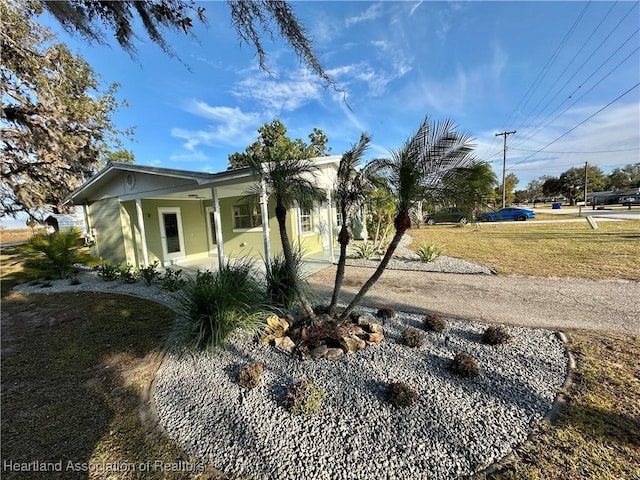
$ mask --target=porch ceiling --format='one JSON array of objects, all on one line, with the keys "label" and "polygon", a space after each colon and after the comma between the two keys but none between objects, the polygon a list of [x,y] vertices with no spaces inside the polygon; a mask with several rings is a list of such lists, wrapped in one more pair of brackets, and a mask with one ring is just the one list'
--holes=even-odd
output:
[{"label": "porch ceiling", "polygon": [[[168,193],[157,196],[151,196],[147,198],[166,199],[193,200],[209,200],[213,198],[211,187],[198,186],[198,188],[177,192]],[[254,180],[249,182],[244,182],[231,185],[219,185],[215,186],[217,192],[218,198],[223,198],[243,196],[247,195],[252,187],[257,183]]]}]

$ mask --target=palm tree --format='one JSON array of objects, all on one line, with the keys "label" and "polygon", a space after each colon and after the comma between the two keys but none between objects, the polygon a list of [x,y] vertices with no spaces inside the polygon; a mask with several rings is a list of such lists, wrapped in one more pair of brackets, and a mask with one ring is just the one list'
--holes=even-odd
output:
[{"label": "palm tree", "polygon": [[358,172],[357,168],[371,141],[371,137],[364,131],[358,142],[352,146],[350,150],[344,153],[339,164],[335,194],[336,204],[342,219],[338,240],[340,247],[340,253],[336,273],[333,294],[328,310],[329,314],[333,316],[343,282],[345,269],[347,247],[350,241],[350,235],[348,229],[349,220],[353,217],[353,212],[365,202],[366,194],[370,187],[367,167]]},{"label": "palm tree", "polygon": [[[247,156],[247,161],[253,172],[261,177],[275,201],[275,210],[287,273],[287,278],[292,279],[297,278],[295,257],[286,228],[286,219],[287,211],[297,203],[300,208],[311,208],[315,202],[322,201],[326,198],[324,190],[318,187],[314,181],[315,175],[318,169],[310,160],[296,158],[290,149],[276,147],[270,148],[264,148],[261,156]],[[315,314],[308,300],[298,285],[294,285],[298,298],[307,315],[314,320]]]},{"label": "palm tree", "polygon": [[469,210],[480,207],[486,206],[487,200],[493,192],[498,181],[495,173],[489,163],[482,161],[467,168],[456,168],[447,173],[443,179],[443,190],[440,199],[433,199],[445,204],[453,204],[459,207],[464,207]]},{"label": "palm tree", "polygon": [[473,156],[473,147],[469,134],[455,132],[455,126],[451,120],[432,124],[427,117],[413,136],[399,149],[391,152],[391,158],[374,160],[371,166],[377,170],[386,172],[396,196],[397,212],[394,221],[395,233],[385,254],[378,267],[339,317],[339,321],[344,321],[350,313],[362,300],[368,291],[382,275],[406,230],[411,226],[410,210],[414,203],[430,195],[436,195],[442,188],[442,178],[453,169],[469,167],[477,163]]}]

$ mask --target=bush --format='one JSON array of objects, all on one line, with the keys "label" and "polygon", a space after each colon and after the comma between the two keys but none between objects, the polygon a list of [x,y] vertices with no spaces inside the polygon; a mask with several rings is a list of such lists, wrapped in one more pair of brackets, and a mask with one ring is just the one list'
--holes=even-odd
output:
[{"label": "bush", "polygon": [[314,295],[306,280],[306,275],[304,271],[301,252],[298,251],[294,253],[294,267],[292,272],[287,272],[284,255],[281,254],[273,258],[267,271],[265,279],[268,298],[273,306],[290,310],[293,306],[297,299],[298,291],[308,298],[312,298]]},{"label": "bush", "polygon": [[264,373],[263,364],[259,362],[247,365],[239,371],[238,380],[239,384],[243,387],[248,389],[253,388],[259,385],[261,377]]},{"label": "bush", "polygon": [[468,354],[464,353],[457,353],[450,363],[450,369],[453,373],[463,377],[476,377],[479,373],[479,366],[477,360],[472,356]]},{"label": "bush", "polygon": [[503,344],[509,341],[511,337],[507,330],[505,326],[501,325],[495,326],[491,325],[485,330],[482,335],[482,342],[491,345],[496,345]]},{"label": "bush", "polygon": [[119,266],[116,266],[108,262],[104,262],[97,267],[97,275],[105,281],[113,281],[119,278],[120,271]]},{"label": "bush", "polygon": [[157,269],[159,265],[159,261],[155,260],[152,264],[146,267],[140,268],[138,272],[141,279],[142,278],[147,286],[150,286],[156,281],[160,278],[160,273]]},{"label": "bush", "polygon": [[387,320],[392,319],[397,317],[397,313],[394,309],[386,307],[385,307],[378,309],[378,310],[376,314],[377,317],[383,320]]},{"label": "bush", "polygon": [[220,345],[230,335],[238,330],[243,330],[258,333],[264,325],[265,311],[265,294],[257,279],[252,263],[243,259],[223,265],[217,272],[198,271],[196,279],[188,282],[178,297],[179,310],[171,340],[192,350],[201,350]]},{"label": "bush", "polygon": [[137,282],[139,278],[139,273],[135,270],[133,266],[129,264],[118,267],[118,276],[120,280],[126,283],[132,284]]},{"label": "bush", "polygon": [[187,282],[182,276],[182,270],[180,269],[175,270],[168,267],[160,278],[161,282],[161,288],[166,291],[173,292],[177,291],[185,287]]},{"label": "bush", "polygon": [[405,344],[412,348],[418,348],[424,344],[424,338],[422,333],[417,328],[409,327],[402,332],[402,336]]},{"label": "bush", "polygon": [[400,408],[412,405],[419,395],[415,389],[403,382],[389,383],[386,394],[386,400],[393,405]]},{"label": "bush", "polygon": [[32,238],[29,242],[30,249],[34,251],[42,253],[46,257],[41,265],[45,271],[53,272],[60,278],[65,279],[73,269],[74,264],[86,261],[90,258],[88,255],[81,252],[82,244],[82,239],[80,231],[74,228],[49,235],[38,235]]},{"label": "bush", "polygon": [[365,242],[354,245],[355,252],[354,253],[355,257],[358,258],[369,259],[377,253],[377,250],[374,244],[365,241]]},{"label": "bush", "polygon": [[315,385],[312,381],[305,379],[301,379],[290,387],[286,394],[284,405],[292,414],[299,415],[309,415],[317,413],[319,411],[326,396],[323,390]]},{"label": "bush", "polygon": [[424,319],[423,324],[426,330],[432,331],[440,333],[446,328],[446,321],[439,315],[435,313],[428,313]]},{"label": "bush", "polygon": [[421,244],[415,251],[418,256],[422,262],[433,262],[442,254],[443,248],[442,246],[434,244]]}]

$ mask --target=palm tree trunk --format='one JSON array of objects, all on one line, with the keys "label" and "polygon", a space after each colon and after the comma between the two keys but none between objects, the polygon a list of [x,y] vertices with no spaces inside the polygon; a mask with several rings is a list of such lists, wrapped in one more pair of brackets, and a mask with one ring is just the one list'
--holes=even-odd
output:
[{"label": "palm tree trunk", "polygon": [[[287,211],[285,207],[278,205],[276,207],[276,217],[278,222],[280,238],[281,240],[287,273],[289,278],[296,278],[292,248],[290,242],[286,228],[286,215]],[[298,285],[294,285],[298,298],[306,314],[313,320],[315,320],[315,314],[311,305],[300,289]]]},{"label": "palm tree trunk", "polygon": [[339,323],[344,322],[351,312],[362,300],[368,291],[378,280],[386,268],[402,237],[407,229],[397,229],[395,234],[385,254],[378,267],[356,295],[347,307],[342,313],[338,320]]},{"label": "palm tree trunk", "polygon": [[346,208],[342,207],[341,211],[343,222],[338,238],[340,245],[340,254],[337,266],[336,274],[333,293],[329,308],[329,314],[333,316],[343,282],[346,262],[346,256],[347,248],[350,239],[346,222]]}]

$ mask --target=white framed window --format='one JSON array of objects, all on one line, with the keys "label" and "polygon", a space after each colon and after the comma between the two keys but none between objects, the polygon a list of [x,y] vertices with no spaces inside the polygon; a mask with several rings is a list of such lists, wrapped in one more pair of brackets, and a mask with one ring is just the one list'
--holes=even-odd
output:
[{"label": "white framed window", "polygon": [[312,208],[300,208],[299,213],[299,219],[301,231],[303,233],[310,233],[313,231],[312,212]]},{"label": "white framed window", "polygon": [[234,229],[243,230],[260,227],[262,224],[262,217],[259,205],[240,204],[233,207]]}]

